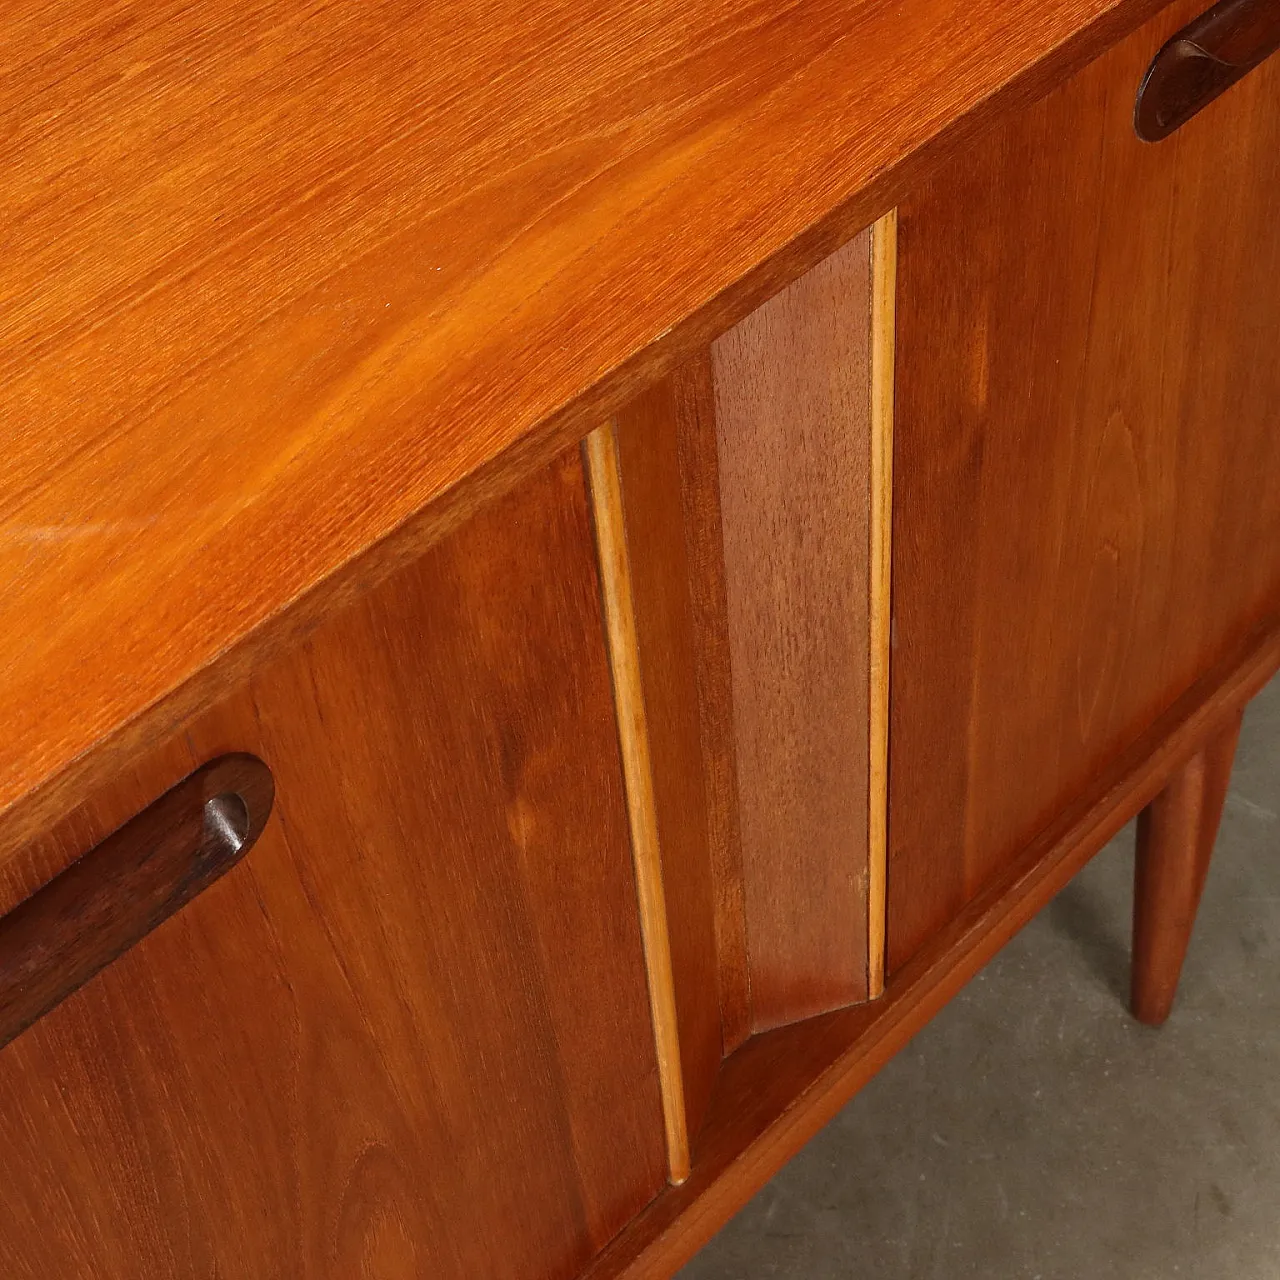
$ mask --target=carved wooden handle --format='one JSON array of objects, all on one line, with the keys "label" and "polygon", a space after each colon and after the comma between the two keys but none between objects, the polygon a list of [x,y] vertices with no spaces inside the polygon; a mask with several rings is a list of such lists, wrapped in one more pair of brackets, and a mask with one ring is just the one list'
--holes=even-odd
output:
[{"label": "carved wooden handle", "polygon": [[1176,34],[1156,55],[1137,94],[1134,123],[1138,138],[1154,143],[1169,135],[1280,47],[1280,0],[1223,0]]},{"label": "carved wooden handle", "polygon": [[0,920],[0,1049],[224,874],[247,853],[261,832],[273,804],[274,784],[269,768],[253,755],[224,755],[201,767]]}]

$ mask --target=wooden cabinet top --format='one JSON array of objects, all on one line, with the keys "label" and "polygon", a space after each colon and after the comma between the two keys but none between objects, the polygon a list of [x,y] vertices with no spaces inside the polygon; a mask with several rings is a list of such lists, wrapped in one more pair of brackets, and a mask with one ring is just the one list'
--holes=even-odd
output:
[{"label": "wooden cabinet top", "polygon": [[0,303],[0,582],[0,852],[21,842],[139,747],[171,731],[269,649],[281,646],[594,424],[699,341],[721,330],[894,202],[915,173],[967,139],[986,111],[1037,93],[1159,7],[1155,0],[812,0],[658,0],[654,3],[351,3],[212,0],[206,4],[18,0],[3,17]]}]

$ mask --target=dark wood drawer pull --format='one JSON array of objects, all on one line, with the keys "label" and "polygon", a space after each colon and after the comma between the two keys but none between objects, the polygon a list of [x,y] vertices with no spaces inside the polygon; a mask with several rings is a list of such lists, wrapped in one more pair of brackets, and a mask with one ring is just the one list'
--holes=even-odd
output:
[{"label": "dark wood drawer pull", "polygon": [[1280,47],[1280,0],[1223,0],[1176,34],[1156,55],[1137,94],[1134,123],[1138,138],[1153,143],[1169,135]]},{"label": "dark wood drawer pull", "polygon": [[274,801],[272,773],[262,761],[248,754],[230,754],[202,766],[0,920],[0,1049],[224,874],[245,855],[261,833]]}]

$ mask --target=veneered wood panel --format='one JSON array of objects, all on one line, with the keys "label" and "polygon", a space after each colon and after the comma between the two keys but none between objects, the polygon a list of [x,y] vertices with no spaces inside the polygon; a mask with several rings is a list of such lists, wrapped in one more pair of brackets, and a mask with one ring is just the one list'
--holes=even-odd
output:
[{"label": "veneered wood panel", "polygon": [[870,444],[870,236],[864,232],[723,336],[712,346],[729,639],[753,1027],[758,1031],[867,997]]},{"label": "veneered wood panel", "polygon": [[680,416],[674,382],[665,379],[618,416],[616,430],[644,700],[650,734],[654,789],[674,975],[688,1130],[694,1138],[709,1100],[724,1049],[716,927],[717,900],[698,683],[697,636],[694,629],[689,550],[681,498]]},{"label": "veneered wood panel", "polygon": [[1280,321],[1280,60],[1266,63],[1162,144],[1141,144],[1132,132],[1133,97],[1154,52],[1203,5],[1180,3],[945,169],[900,208],[894,556],[894,648],[889,893],[889,969],[899,967],[972,896],[1268,610],[1280,591],[1280,362],[1275,357]]},{"label": "veneered wood panel", "polygon": [[1159,0],[1036,0],[813,3],[668,0],[650,4],[414,4],[156,3],[144,6],[19,0],[5,7],[6,65],[0,108],[8,148],[0,184],[0,221],[10,238],[0,262],[0,438],[7,464],[0,473],[0,858],[243,681],[248,672],[572,442],[891,203],[907,175],[972,134],[972,119],[1033,90],[1151,10]]},{"label": "veneered wood panel", "polygon": [[665,1182],[663,1126],[592,539],[580,459],[575,451],[312,638],[68,820],[8,869],[2,888],[8,906],[203,760],[228,749],[254,750],[275,771],[277,806],[258,844],[240,866],[0,1053],[0,1149],[5,1182],[0,1269],[6,1277],[268,1276],[279,1277],[571,1277]]}]

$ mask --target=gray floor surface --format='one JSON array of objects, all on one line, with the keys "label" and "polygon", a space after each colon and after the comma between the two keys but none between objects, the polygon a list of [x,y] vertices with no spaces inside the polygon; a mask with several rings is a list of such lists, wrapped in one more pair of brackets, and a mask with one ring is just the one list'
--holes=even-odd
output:
[{"label": "gray floor surface", "polygon": [[1169,1280],[1279,1280],[1280,1271],[1280,677],[1254,701],[1246,718],[1219,841],[1173,1015],[1163,1031],[1141,1028],[1126,1013],[1133,832],[1130,827],[1101,854],[680,1273],[681,1280],[862,1277],[866,1280]]}]

